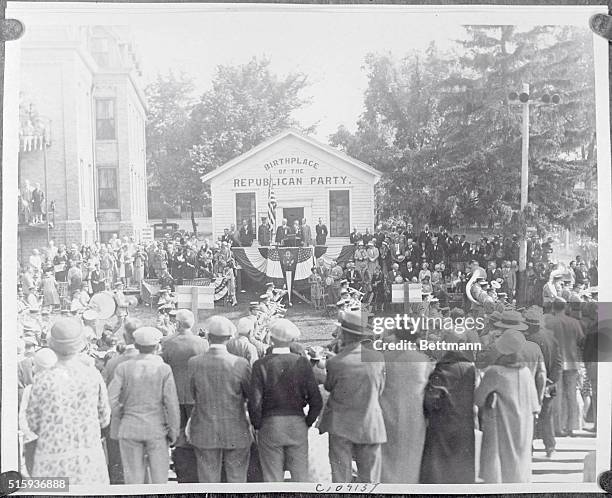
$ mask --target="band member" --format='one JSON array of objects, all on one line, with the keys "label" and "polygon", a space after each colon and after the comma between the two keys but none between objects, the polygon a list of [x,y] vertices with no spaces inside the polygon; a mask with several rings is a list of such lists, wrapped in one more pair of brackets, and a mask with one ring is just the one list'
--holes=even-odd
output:
[{"label": "band member", "polygon": [[117,325],[115,330],[118,330],[123,324],[128,315],[128,310],[129,302],[123,291],[124,289],[124,285],[120,280],[115,284],[115,288],[113,292],[113,297],[115,301],[116,308],[115,311],[115,315],[117,318]]}]

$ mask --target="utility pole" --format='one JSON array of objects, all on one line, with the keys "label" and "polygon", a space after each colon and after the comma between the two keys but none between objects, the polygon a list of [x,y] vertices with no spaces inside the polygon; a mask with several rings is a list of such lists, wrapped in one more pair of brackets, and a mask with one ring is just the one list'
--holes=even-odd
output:
[{"label": "utility pole", "polygon": [[[560,102],[560,98],[558,94],[551,95],[545,94],[541,97],[541,101],[530,100],[530,87],[528,83],[523,83],[521,93],[512,92],[508,95],[510,103],[517,103],[521,105],[522,111],[522,123],[521,134],[522,138],[520,192],[520,209],[521,215],[519,219],[523,220],[525,209],[528,203],[529,167],[529,140],[530,118],[530,104],[537,105],[542,104],[547,105],[551,103],[556,105]],[[526,268],[527,266],[527,235],[525,228],[519,235],[519,273],[517,294],[516,299],[518,304],[526,304],[527,296]]]}]

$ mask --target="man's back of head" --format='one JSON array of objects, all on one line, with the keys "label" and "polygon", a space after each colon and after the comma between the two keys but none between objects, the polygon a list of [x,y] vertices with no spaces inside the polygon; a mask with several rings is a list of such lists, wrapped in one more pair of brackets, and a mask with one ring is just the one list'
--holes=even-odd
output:
[{"label": "man's back of head", "polygon": [[187,332],[191,330],[195,323],[195,318],[193,312],[189,310],[185,309],[181,309],[177,311],[176,316],[177,330],[180,332]]}]

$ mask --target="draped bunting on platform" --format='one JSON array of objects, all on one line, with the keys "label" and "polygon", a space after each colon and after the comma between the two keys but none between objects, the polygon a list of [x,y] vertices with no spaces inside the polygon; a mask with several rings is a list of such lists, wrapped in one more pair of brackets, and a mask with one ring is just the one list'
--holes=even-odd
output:
[{"label": "draped bunting on platform", "polygon": [[323,246],[295,248],[257,247],[235,247],[231,249],[238,266],[247,273],[249,277],[262,283],[275,279],[286,281],[287,271],[291,274],[291,282],[286,282],[289,288],[294,281],[298,282],[307,280],[315,263],[316,258],[322,257],[328,267],[333,259],[343,265],[353,257],[354,245],[349,246],[327,247]]}]

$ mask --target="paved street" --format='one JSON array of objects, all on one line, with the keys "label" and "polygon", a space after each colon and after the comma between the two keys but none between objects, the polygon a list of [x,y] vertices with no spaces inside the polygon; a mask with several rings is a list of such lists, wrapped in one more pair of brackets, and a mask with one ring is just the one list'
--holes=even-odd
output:
[{"label": "paved street", "polygon": [[595,434],[585,431],[578,431],[578,437],[572,437],[556,438],[557,444],[555,453],[550,458],[546,458],[544,448],[541,440],[534,441],[533,466],[532,482],[583,482],[584,457],[591,451],[595,451],[595,445],[596,443]]}]

